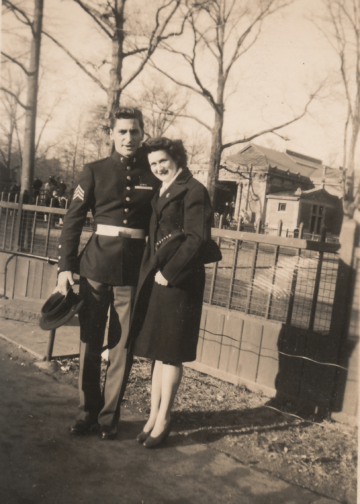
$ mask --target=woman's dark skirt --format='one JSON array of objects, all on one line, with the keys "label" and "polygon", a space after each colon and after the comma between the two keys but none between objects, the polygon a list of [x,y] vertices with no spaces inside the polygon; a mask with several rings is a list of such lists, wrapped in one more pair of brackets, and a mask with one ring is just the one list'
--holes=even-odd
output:
[{"label": "woman's dark skirt", "polygon": [[196,360],[196,352],[199,334],[205,279],[204,267],[202,266],[198,269],[194,270],[187,280],[180,287],[162,286],[154,282],[151,291],[144,322],[141,329],[132,346],[132,352],[136,356],[157,360],[171,364],[179,364],[183,362],[190,362]]}]

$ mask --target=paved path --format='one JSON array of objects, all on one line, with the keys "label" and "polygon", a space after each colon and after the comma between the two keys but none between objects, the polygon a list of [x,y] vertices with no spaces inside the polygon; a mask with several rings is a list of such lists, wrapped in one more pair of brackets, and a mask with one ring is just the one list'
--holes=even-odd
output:
[{"label": "paved path", "polygon": [[[96,436],[78,438],[68,434],[68,426],[72,422],[77,406],[77,389],[57,381],[34,365],[34,357],[9,341],[16,341],[16,327],[23,338],[26,331],[26,324],[18,322],[10,322],[0,318],[0,333],[8,339],[0,338],[0,388],[1,404],[0,427],[0,503],[6,504],[180,504],[328,504],[336,502],[280,480],[267,474],[245,466],[232,458],[176,432],[172,433],[167,442],[161,449],[147,450],[135,441],[136,434],[141,430],[142,419],[132,417],[126,410],[122,417],[118,438],[113,441],[102,441]],[[32,325],[28,324],[27,347],[31,348],[33,340],[36,341],[36,331],[31,334]]]}]

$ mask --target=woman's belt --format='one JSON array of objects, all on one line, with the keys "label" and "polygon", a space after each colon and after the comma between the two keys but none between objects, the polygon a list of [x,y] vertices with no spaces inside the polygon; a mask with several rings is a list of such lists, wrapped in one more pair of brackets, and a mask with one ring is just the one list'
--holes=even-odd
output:
[{"label": "woman's belt", "polygon": [[145,239],[145,230],[130,228],[114,226],[111,225],[97,224],[97,228],[95,234],[103,236],[114,237],[118,236],[123,237],[137,239]]}]

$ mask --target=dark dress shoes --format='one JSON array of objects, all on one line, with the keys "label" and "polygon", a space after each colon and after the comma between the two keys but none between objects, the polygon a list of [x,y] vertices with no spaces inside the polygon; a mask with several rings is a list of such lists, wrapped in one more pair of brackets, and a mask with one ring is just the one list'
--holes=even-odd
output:
[{"label": "dark dress shoes", "polygon": [[108,425],[101,425],[100,428],[100,435],[101,439],[106,440],[111,440],[116,438],[117,432],[117,428],[116,426]]},{"label": "dark dress shoes", "polygon": [[139,443],[143,443],[149,436],[151,432],[151,430],[147,432],[143,431],[137,435],[136,439]]},{"label": "dark dress shoes", "polygon": [[75,424],[70,427],[70,433],[74,435],[87,435],[92,434],[98,431],[99,425],[98,423],[93,421],[94,420],[78,420]]},{"label": "dark dress shoes", "polygon": [[164,430],[160,435],[156,437],[151,437],[153,436],[149,435],[143,444],[144,447],[149,448],[154,448],[158,446],[163,442],[164,442],[170,433],[171,432],[171,428],[172,426],[170,421],[167,426]]}]

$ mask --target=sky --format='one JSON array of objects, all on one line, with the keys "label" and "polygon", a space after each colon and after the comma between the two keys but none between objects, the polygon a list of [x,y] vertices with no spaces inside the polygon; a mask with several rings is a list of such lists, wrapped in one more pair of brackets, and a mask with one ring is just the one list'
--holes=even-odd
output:
[{"label": "sky", "polygon": [[[226,118],[224,128],[224,142],[232,141],[258,132],[291,119],[294,113],[301,111],[309,96],[326,76],[337,76],[339,65],[337,56],[312,20],[321,14],[322,0],[297,0],[266,22],[259,40],[234,68],[231,76],[229,90],[233,91],[226,104]],[[52,108],[53,104],[59,102],[54,110],[52,119],[46,127],[43,138],[47,141],[61,135],[72,123],[76,124],[79,115],[97,103],[106,103],[106,94],[95,84],[59,49],[43,36],[42,59],[45,70],[42,75],[39,110],[43,113]],[[343,137],[346,109],[346,103],[339,87],[323,90],[321,99],[314,102],[307,117],[279,132],[289,140],[285,140],[270,133],[252,141],[255,143],[283,151],[289,149],[320,159],[325,163],[338,167],[342,160]],[[91,64],[109,55],[110,45],[94,28],[94,24],[72,0],[45,0],[44,29],[57,36],[68,48]],[[212,110],[203,99],[194,96],[191,100],[191,109],[208,124],[212,124],[213,118]],[[3,16],[2,46],[9,51],[15,48],[20,51],[21,43],[7,34],[8,25],[19,26],[15,21]],[[206,129],[199,129],[198,123],[188,120],[181,123],[181,130],[189,131],[195,135],[207,135]],[[161,55],[162,62],[176,74],[186,76],[186,70],[173,61]],[[151,77],[149,70],[134,82],[130,89],[133,95],[140,93],[142,83]],[[148,0],[128,0],[128,4],[134,4],[145,12],[149,5]],[[205,75],[211,66],[211,61],[204,60],[198,71]],[[33,3],[29,0],[22,0],[20,4],[31,11]],[[241,149],[240,145],[231,149],[228,154]],[[153,72],[152,78],[159,79]]]}]

